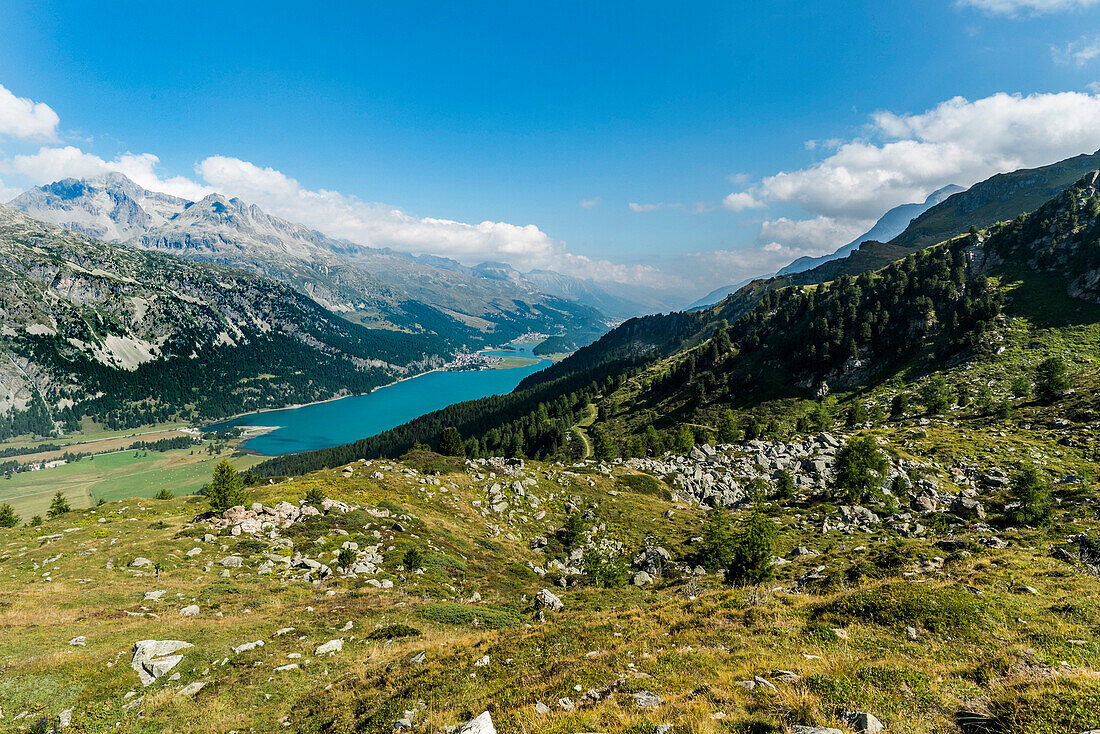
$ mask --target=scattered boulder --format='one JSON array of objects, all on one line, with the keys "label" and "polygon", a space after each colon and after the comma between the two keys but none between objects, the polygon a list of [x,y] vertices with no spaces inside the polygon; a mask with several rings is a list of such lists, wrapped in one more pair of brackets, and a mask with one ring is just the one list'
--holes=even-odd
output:
[{"label": "scattered boulder", "polygon": [[257,641],[248,642],[233,648],[233,652],[237,654],[250,651],[264,646],[264,642],[261,640],[255,640]]},{"label": "scattered boulder", "polygon": [[969,520],[982,520],[987,516],[984,507],[978,500],[959,494],[954,497],[950,506],[950,511],[958,517]]},{"label": "scattered boulder", "polygon": [[207,685],[207,681],[196,681],[189,684],[175,693],[179,697],[193,697],[203,689]]},{"label": "scattered boulder", "polygon": [[318,656],[328,654],[330,655],[342,651],[344,640],[341,638],[332,640],[317,646],[314,653]]},{"label": "scattered boulder", "polygon": [[182,616],[198,616],[200,612],[200,609],[198,605],[189,605],[180,609],[179,614]]},{"label": "scattered boulder", "polygon": [[543,589],[535,596],[534,603],[535,610],[542,609],[548,609],[552,611],[563,611],[564,605],[560,598],[547,589]]},{"label": "scattered boulder", "polygon": [[458,730],[457,734],[497,734],[490,713],[486,711],[475,718],[467,722]]},{"label": "scattered boulder", "polygon": [[154,564],[152,561],[146,558],[142,557],[137,557],[131,562],[130,566],[138,568],[150,567]]},{"label": "scattered boulder", "polygon": [[150,685],[177,665],[182,659],[182,655],[174,654],[181,650],[193,647],[190,643],[174,640],[143,640],[135,643],[131,667],[137,672],[144,687]]},{"label": "scattered boulder", "polygon": [[872,714],[864,712],[845,712],[843,717],[846,723],[853,729],[860,734],[879,734],[886,729],[879,720]]},{"label": "scattered boulder", "polygon": [[72,638],[69,642],[69,646],[86,646],[87,637],[82,635]]},{"label": "scattered boulder", "polygon": [[632,584],[638,587],[643,587],[652,583],[654,578],[648,573],[644,571],[640,571],[635,573],[632,579]]},{"label": "scattered boulder", "polygon": [[243,566],[243,557],[232,555],[221,559],[218,563],[225,568],[235,568]]},{"label": "scattered boulder", "polygon": [[663,699],[655,693],[648,691],[642,691],[631,694],[637,705],[642,708],[657,708],[664,703]]}]

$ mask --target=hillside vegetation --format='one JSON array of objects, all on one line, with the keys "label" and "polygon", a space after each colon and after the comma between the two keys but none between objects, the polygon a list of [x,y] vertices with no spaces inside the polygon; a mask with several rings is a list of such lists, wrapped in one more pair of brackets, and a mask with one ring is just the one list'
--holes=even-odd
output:
[{"label": "hillside vegetation", "polygon": [[[40,525],[0,531],[0,710],[12,727],[45,732],[63,716],[69,731],[160,732],[291,731],[336,732],[444,731],[487,711],[499,731],[560,734],[582,731],[647,732],[668,724],[673,732],[795,732],[818,726],[870,732],[868,715],[895,732],[1077,733],[1100,726],[1100,525],[1089,445],[1059,440],[1082,433],[1059,428],[1028,430],[998,419],[963,429],[938,419],[875,430],[887,461],[862,506],[848,499],[842,447],[858,444],[856,433],[827,434],[798,444],[752,441],[663,457],[660,472],[650,459],[565,465],[500,460],[465,462],[422,452],[400,462],[363,462],[244,491],[244,507],[208,514],[204,498],[116,501],[83,511],[63,511]],[[1020,466],[1039,465],[1037,519],[1018,517]],[[745,532],[753,524],[774,529],[762,545]],[[771,477],[781,465],[794,477],[793,487]]]}]

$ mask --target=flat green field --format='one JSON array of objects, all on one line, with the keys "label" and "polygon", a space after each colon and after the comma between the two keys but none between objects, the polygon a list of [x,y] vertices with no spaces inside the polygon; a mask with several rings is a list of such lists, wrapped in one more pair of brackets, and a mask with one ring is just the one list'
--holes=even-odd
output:
[{"label": "flat green field", "polygon": [[524,367],[535,364],[540,360],[525,357],[511,356],[501,357],[501,362],[493,365],[492,369],[508,369]]},{"label": "flat green field", "polygon": [[[17,474],[8,479],[0,479],[0,502],[10,503],[21,517],[27,519],[36,514],[44,515],[54,494],[61,490],[74,508],[89,507],[100,499],[108,501],[132,497],[152,497],[162,489],[168,489],[177,496],[193,493],[209,480],[214,465],[223,456],[230,456],[228,450],[212,457],[197,446],[192,454],[190,448],[159,453],[127,451],[99,455],[51,469]],[[259,457],[242,456],[231,459],[237,470],[243,470],[259,462]]]}]

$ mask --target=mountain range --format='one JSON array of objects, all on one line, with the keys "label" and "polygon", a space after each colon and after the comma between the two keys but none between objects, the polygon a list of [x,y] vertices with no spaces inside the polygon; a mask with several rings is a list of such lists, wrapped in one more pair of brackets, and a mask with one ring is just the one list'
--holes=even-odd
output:
[{"label": "mountain range", "polygon": [[96,240],[0,205],[0,418],[0,434],[38,433],[49,436],[59,422],[73,431],[85,416],[114,429],[174,418],[211,419],[249,411],[367,391],[405,375],[440,365],[449,346],[440,335],[364,327],[333,314],[286,284],[241,270]]},{"label": "mountain range", "polygon": [[211,194],[196,202],[144,189],[122,174],[113,173],[94,178],[68,179],[30,189],[9,204],[42,221],[57,224],[95,238],[144,249],[161,250],[217,264],[238,267],[281,280],[328,309],[365,325],[416,332],[433,331],[455,345],[499,344],[526,332],[565,333],[586,343],[614,323],[652,310],[655,305],[672,307],[675,297],[655,292],[637,300],[629,294],[642,289],[626,289],[539,270],[526,275],[512,269],[504,276],[493,263],[468,268],[446,258],[410,255],[389,249],[373,248],[330,237],[308,227],[275,217],[240,199]]}]

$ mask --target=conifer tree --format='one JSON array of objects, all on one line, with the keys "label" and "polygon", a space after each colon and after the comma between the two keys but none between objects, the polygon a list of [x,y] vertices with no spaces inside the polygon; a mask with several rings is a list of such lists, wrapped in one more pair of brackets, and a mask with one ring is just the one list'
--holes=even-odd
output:
[{"label": "conifer tree", "polygon": [[438,452],[443,455],[447,456],[464,457],[466,453],[465,446],[461,435],[457,429],[453,427],[447,427],[441,433],[438,446]]},{"label": "conifer tree", "polygon": [[58,491],[53,497],[49,508],[47,514],[49,518],[54,518],[69,512],[71,508],[62,491]]},{"label": "conifer tree", "polygon": [[212,479],[207,488],[207,495],[212,509],[219,512],[224,512],[232,507],[245,504],[246,496],[239,476],[228,460],[223,458],[215,467]]}]

